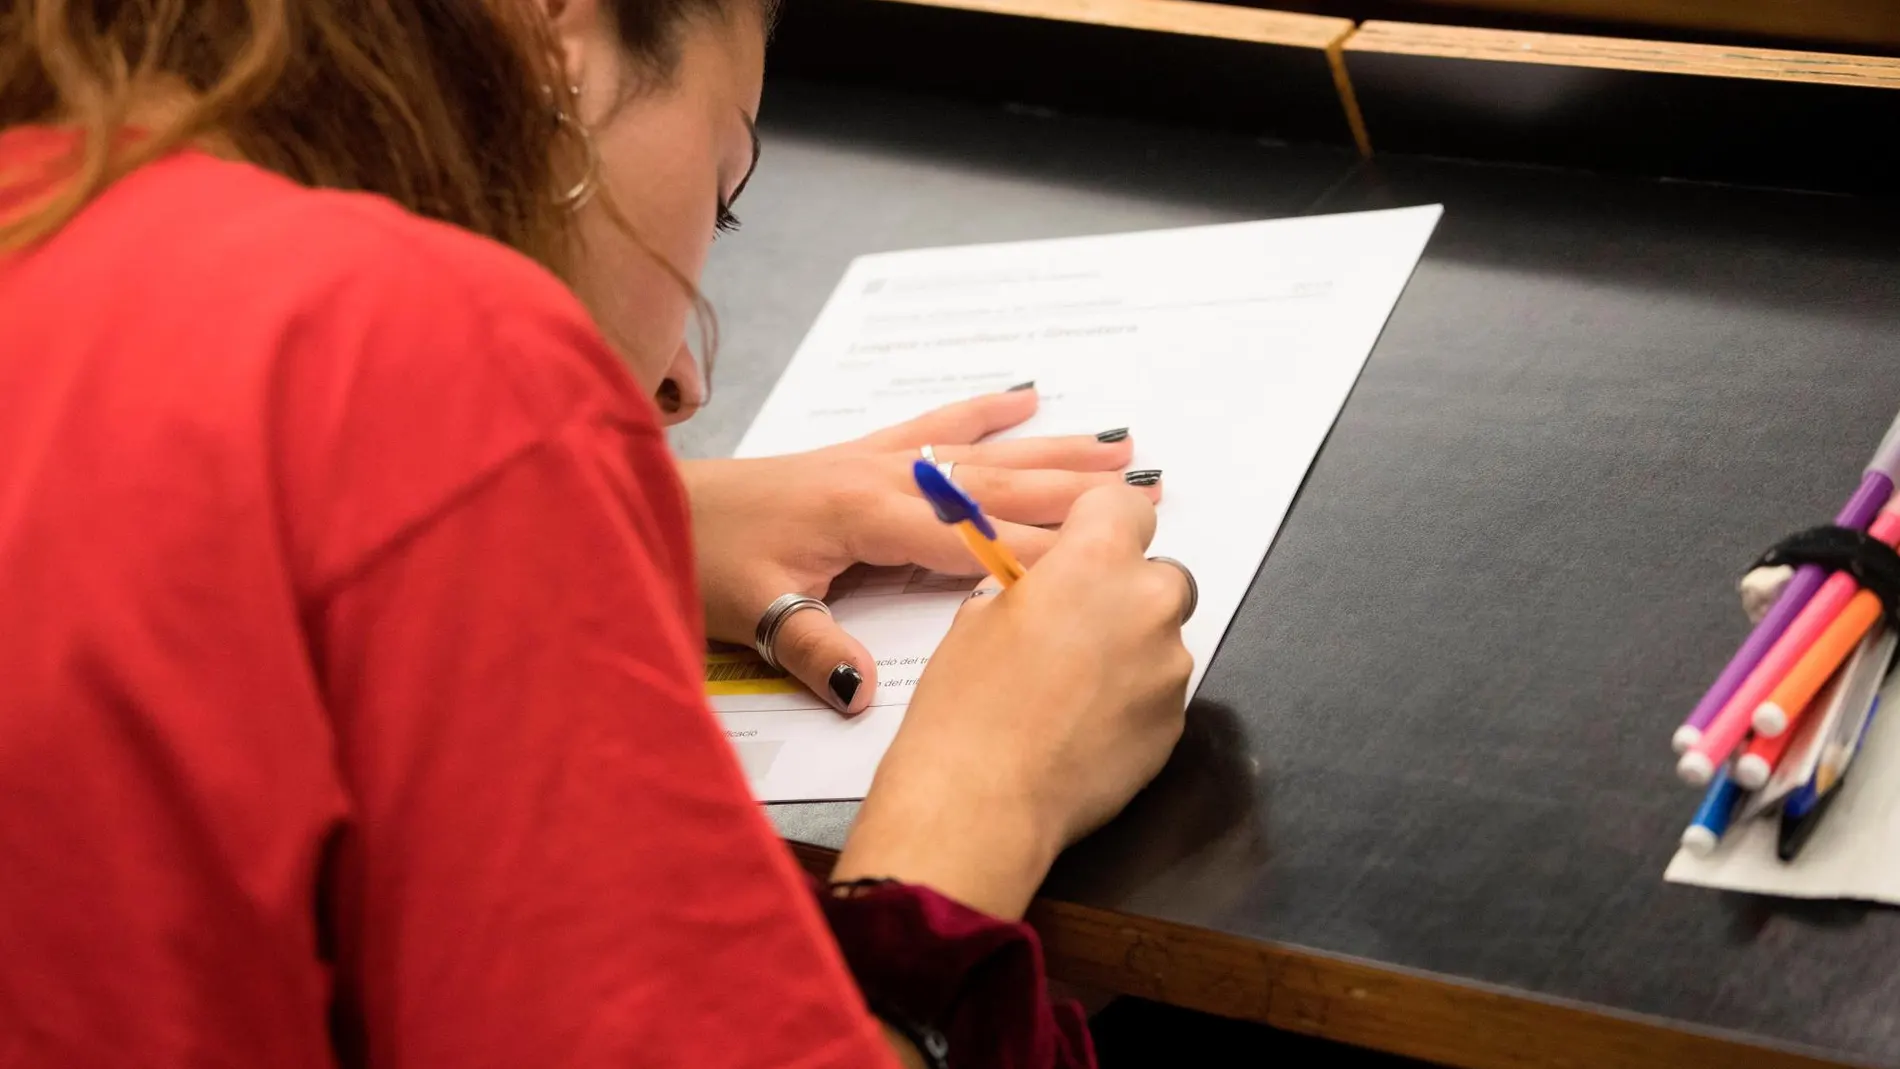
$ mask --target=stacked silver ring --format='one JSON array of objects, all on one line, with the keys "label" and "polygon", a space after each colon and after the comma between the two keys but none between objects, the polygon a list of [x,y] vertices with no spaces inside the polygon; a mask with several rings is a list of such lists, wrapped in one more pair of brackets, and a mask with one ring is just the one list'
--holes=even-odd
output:
[{"label": "stacked silver ring", "polygon": [[831,616],[828,606],[821,600],[800,594],[788,593],[774,600],[763,613],[755,627],[754,648],[764,662],[774,670],[784,671],[773,651],[774,644],[786,621],[801,610],[816,610]]}]

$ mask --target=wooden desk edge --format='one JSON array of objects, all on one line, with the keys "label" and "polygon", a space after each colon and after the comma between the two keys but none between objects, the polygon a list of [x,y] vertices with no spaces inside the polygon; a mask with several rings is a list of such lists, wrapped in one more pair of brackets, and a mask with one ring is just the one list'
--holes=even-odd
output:
[{"label": "wooden desk edge", "polygon": [[1424,7],[1494,10],[1543,18],[1559,17],[1694,31],[1823,42],[1823,47],[1859,47],[1892,48],[1900,44],[1900,10],[1876,0],[1804,0],[1798,4],[1780,0],[1727,0],[1720,4],[1704,4],[1689,0],[1417,0]]},{"label": "wooden desk edge", "polygon": [[1347,130],[1362,156],[1372,154],[1365,123],[1355,101],[1342,50],[1356,24],[1349,18],[1294,13],[1197,0],[861,0],[892,12],[902,8],[944,11],[1129,30],[1165,38],[1198,38],[1312,53],[1324,59]]},{"label": "wooden desk edge", "polygon": [[[1615,1066],[1621,1069],[1674,1069],[1705,1065],[1736,1069],[1839,1069],[1845,1063],[1713,1033],[1684,1031],[1658,1021],[1489,988],[1177,924],[1039,898],[1027,918],[1042,937],[1050,975],[1061,980],[1390,1053],[1471,1069],[1524,1069],[1528,1066]],[[822,880],[837,858],[833,850],[788,842],[800,864]]]},{"label": "wooden desk edge", "polygon": [[879,2],[1067,22],[1190,36],[1212,37],[1254,43],[1320,50],[1334,47],[1350,33],[1355,23],[1347,18],[1290,13],[1189,0],[875,0]]},{"label": "wooden desk edge", "polygon": [[1591,68],[1595,69],[1835,85],[1864,88],[1900,89],[1900,59],[1843,54],[1737,47],[1369,20],[1342,43],[1343,52]]}]

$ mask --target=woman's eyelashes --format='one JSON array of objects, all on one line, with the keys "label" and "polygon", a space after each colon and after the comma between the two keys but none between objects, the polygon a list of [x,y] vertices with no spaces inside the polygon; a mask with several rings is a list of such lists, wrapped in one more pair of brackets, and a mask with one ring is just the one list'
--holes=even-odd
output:
[{"label": "woman's eyelashes", "polygon": [[723,194],[723,186],[718,188],[715,193],[716,214],[714,239],[720,235],[734,232],[740,229],[741,221],[732,213],[731,206],[745,190],[757,167],[761,151],[761,144],[754,120],[741,108],[738,113],[744,121],[749,140],[750,156],[745,172],[728,197]]}]

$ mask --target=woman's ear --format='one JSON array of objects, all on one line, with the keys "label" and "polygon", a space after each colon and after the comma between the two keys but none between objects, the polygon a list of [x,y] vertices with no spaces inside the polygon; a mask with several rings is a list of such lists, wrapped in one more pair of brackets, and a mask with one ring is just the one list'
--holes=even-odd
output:
[{"label": "woman's ear", "polygon": [[564,85],[556,89],[563,91],[570,87],[579,88],[579,98],[575,103],[577,116],[585,125],[595,125],[613,112],[622,97],[623,58],[610,0],[534,0],[543,6],[561,51]]},{"label": "woman's ear", "polygon": [[589,53],[600,44],[602,30],[606,28],[601,0],[535,0],[540,4],[562,51],[563,74],[568,85],[581,85],[581,73],[588,68]]}]

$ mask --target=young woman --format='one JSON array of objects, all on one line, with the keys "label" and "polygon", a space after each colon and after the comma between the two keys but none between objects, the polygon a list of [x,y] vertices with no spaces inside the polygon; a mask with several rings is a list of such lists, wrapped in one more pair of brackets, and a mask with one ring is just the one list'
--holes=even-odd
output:
[{"label": "young woman", "polygon": [[[1144,492],[1120,485],[1130,443],[1085,437],[971,445],[1035,410],[1033,389],[974,399],[854,444],[765,461],[675,464],[660,429],[704,401],[710,379],[687,344],[697,272],[753,168],[767,10],[752,0],[18,0],[0,15],[0,947],[0,1062],[10,1066],[615,1066],[1048,1065],[1088,1060],[1077,1018],[1049,1006],[1022,911],[1058,850],[1110,816],[1157,771],[1179,734],[1189,661],[1178,634],[1190,589],[1177,569],[1142,559],[1155,517]],[[998,513],[1033,573],[1005,594],[972,602],[937,653],[827,887],[812,895],[757,809],[700,695],[704,637],[747,642],[769,607],[816,594],[856,560],[971,568],[907,483],[907,465],[926,444]],[[869,703],[870,658],[820,610],[786,615],[766,651],[851,714]]]}]

